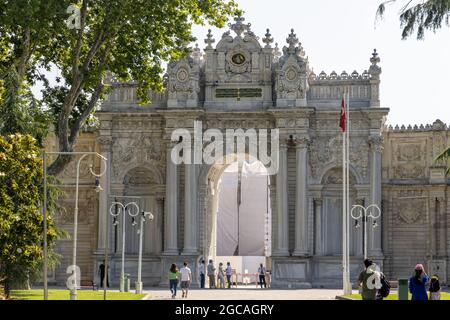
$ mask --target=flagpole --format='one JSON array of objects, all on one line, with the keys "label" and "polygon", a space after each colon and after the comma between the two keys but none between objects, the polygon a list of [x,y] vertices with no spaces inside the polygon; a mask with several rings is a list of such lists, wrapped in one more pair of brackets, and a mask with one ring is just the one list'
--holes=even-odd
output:
[{"label": "flagpole", "polygon": [[346,144],[347,142],[346,158],[347,156],[346,171],[347,169],[346,176],[346,188],[347,186],[346,195],[347,196],[346,203],[347,207],[346,208],[346,247],[347,251],[346,252],[347,268],[346,272],[347,284],[348,293],[351,293],[350,276],[350,235],[349,228],[350,220],[349,222],[350,200],[350,196],[349,187],[350,189],[349,177],[350,177],[349,173],[350,159],[349,161],[350,147],[349,141],[350,137],[350,114],[349,95],[350,87],[347,87],[347,99],[346,106],[347,124],[346,129],[347,139]]},{"label": "flagpole", "polygon": [[[342,150],[343,157],[342,161],[342,165],[343,173],[342,171],[343,180],[342,178],[343,183],[342,210],[342,253],[343,275],[343,286],[344,296],[347,292],[346,287],[347,287],[346,282],[346,253],[346,184],[345,186],[346,180],[346,132],[347,128],[343,129],[342,143],[343,141]],[[344,104],[344,111],[346,114],[345,100],[343,96]]]}]

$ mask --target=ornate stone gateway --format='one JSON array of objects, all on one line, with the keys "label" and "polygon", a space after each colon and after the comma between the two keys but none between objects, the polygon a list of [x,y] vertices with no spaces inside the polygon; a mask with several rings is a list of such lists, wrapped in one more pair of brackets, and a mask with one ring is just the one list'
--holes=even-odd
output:
[{"label": "ornate stone gateway", "polygon": [[[143,281],[145,286],[165,284],[169,264],[189,261],[196,279],[198,259],[211,255],[215,234],[213,219],[216,208],[218,178],[226,166],[219,161],[212,164],[176,164],[171,160],[172,132],[183,127],[193,138],[196,120],[201,122],[203,134],[211,129],[223,134],[229,129],[279,131],[278,171],[270,177],[270,198],[272,217],[272,254],[266,265],[272,272],[272,286],[280,287],[341,286],[342,221],[341,204],[342,139],[339,126],[340,102],[344,89],[350,89],[350,190],[351,204],[376,204],[382,208],[381,228],[368,228],[368,255],[383,265],[389,277],[406,274],[409,266],[402,254],[410,235],[401,232],[420,227],[426,245],[418,246],[411,265],[417,262],[428,262],[446,275],[448,262],[448,203],[446,193],[448,182],[443,174],[442,166],[431,165],[433,156],[450,140],[446,124],[437,121],[432,127],[388,129],[382,125],[389,109],[380,107],[379,90],[381,68],[377,52],[373,51],[368,71],[336,74],[314,73],[293,29],[289,32],[281,53],[268,29],[261,42],[241,16],[231,24],[216,45],[212,35],[208,32],[204,53],[196,46],[186,58],[168,64],[167,91],[163,94],[151,93],[152,104],[138,106],[135,82],[122,83],[110,78],[113,89],[97,114],[100,120],[99,131],[84,134],[78,147],[98,150],[109,159],[108,171],[100,180],[106,191],[98,195],[98,206],[86,206],[86,230],[97,229],[81,236],[82,276],[95,279],[96,269],[103,256],[107,228],[109,228],[108,246],[111,257],[111,281],[117,285],[120,271],[121,230],[106,219],[112,199],[109,195],[140,196],[139,207],[154,214],[155,220],[145,224],[144,236]],[[131,275],[133,284],[137,268],[138,236],[132,224],[126,223],[126,272]],[[357,277],[363,253],[363,228],[350,228],[351,278]],[[244,154],[253,146],[247,142]],[[223,157],[236,153],[225,150]],[[58,271],[64,276],[64,267]]]}]

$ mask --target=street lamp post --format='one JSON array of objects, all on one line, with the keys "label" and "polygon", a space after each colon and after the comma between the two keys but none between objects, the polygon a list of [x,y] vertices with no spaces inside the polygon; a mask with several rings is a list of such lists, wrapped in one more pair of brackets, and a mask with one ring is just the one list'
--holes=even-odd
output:
[{"label": "street lamp post", "polygon": [[136,294],[138,294],[142,293],[143,285],[141,280],[142,262],[142,257],[143,237],[143,225],[146,220],[145,217],[148,216],[149,220],[153,222],[154,216],[151,212],[141,212],[140,223],[140,227],[138,231],[139,235],[139,248],[138,269],[138,278],[136,283],[135,284],[135,288]]},{"label": "street lamp post", "polygon": [[[356,221],[355,227],[359,228],[359,219],[362,218],[364,222],[364,249],[363,247],[364,253],[364,259],[367,259],[367,226],[368,218],[371,218],[373,221],[373,228],[378,226],[377,220],[381,215],[381,211],[377,204],[372,204],[366,207],[359,205],[353,205],[350,213],[352,218]],[[354,210],[359,208],[359,214],[354,215]]]},{"label": "street lamp post", "polygon": [[78,278],[76,264],[77,237],[78,221],[78,204],[79,182],[80,163],[87,155],[94,155],[100,158],[105,164],[103,171],[98,174],[94,172],[90,164],[89,170],[92,175],[96,177],[96,191],[100,192],[102,189],[98,182],[98,178],[102,176],[106,171],[107,165],[106,163],[107,159],[103,156],[96,152],[47,152],[43,151],[44,179],[44,202],[43,206],[44,220],[44,299],[48,299],[47,272],[47,221],[46,223],[47,215],[47,197],[46,160],[46,156],[50,154],[63,155],[81,155],[77,163],[76,180],[75,206],[74,213],[73,249],[72,254],[72,260],[74,284],[70,290],[70,300],[76,300],[77,296],[77,290]]},{"label": "street lamp post", "polygon": [[[139,213],[139,207],[136,202],[130,202],[125,205],[122,203],[117,201],[113,201],[110,207],[110,213],[114,218],[114,225],[118,224],[117,218],[123,211],[122,232],[122,259],[121,264],[120,287],[120,292],[125,292],[125,270],[124,272],[125,266],[125,226],[126,218],[125,213],[128,213],[132,218],[136,217]],[[134,206],[136,209],[136,213],[132,213],[131,210],[126,209],[130,206]],[[116,205],[120,207],[117,213],[114,212],[113,209]]]}]

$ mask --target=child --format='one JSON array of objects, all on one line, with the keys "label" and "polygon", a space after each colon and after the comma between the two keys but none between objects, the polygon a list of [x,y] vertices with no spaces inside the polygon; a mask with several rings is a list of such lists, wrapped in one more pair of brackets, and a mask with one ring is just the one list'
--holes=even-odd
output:
[{"label": "child", "polygon": [[437,275],[434,275],[431,279],[429,288],[430,294],[430,300],[440,300],[440,287],[439,280]]}]

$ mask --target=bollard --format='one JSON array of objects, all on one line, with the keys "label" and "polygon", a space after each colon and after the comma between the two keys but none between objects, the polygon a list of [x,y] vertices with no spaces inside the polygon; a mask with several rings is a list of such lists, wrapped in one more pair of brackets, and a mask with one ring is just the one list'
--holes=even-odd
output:
[{"label": "bollard", "polygon": [[398,279],[398,300],[408,300],[408,290],[409,292],[408,283],[408,279]]},{"label": "bollard", "polygon": [[125,276],[125,292],[130,292],[130,276],[131,275],[127,274]]}]

